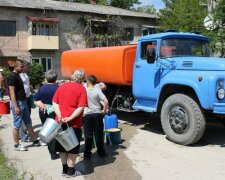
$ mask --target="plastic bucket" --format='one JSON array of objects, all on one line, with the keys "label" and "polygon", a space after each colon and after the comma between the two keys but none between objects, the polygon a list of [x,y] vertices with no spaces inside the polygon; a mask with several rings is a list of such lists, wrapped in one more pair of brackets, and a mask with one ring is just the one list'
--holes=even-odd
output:
[{"label": "plastic bucket", "polygon": [[123,131],[119,128],[112,128],[105,131],[106,132],[106,136],[107,144],[114,145],[120,144],[121,142],[121,131]]},{"label": "plastic bucket", "polygon": [[78,141],[74,131],[72,127],[67,126],[67,129],[63,131],[58,133],[55,138],[64,148],[67,152],[68,151],[72,149],[78,145],[79,143],[79,141]]},{"label": "plastic bucket", "polygon": [[104,128],[105,130],[113,128],[118,128],[118,118],[116,114],[108,115],[107,113],[104,117]]},{"label": "plastic bucket", "polygon": [[57,123],[54,119],[50,118],[47,118],[44,124],[39,133],[39,137],[45,142],[48,143],[54,139],[58,132],[62,131],[61,126],[61,125]]},{"label": "plastic bucket", "polygon": [[0,100],[0,114],[10,114],[10,108],[9,101],[7,100]]}]

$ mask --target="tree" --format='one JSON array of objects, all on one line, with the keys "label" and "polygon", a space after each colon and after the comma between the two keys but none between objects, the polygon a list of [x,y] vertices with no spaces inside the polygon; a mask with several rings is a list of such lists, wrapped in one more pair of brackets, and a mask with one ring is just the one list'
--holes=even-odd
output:
[{"label": "tree", "polygon": [[[111,2],[111,6],[112,6],[124,9],[130,9],[135,5],[137,5],[142,4],[138,1],[140,0],[112,0]],[[55,0],[58,1],[72,2],[83,3],[90,3],[90,0]],[[96,3],[100,5],[104,5],[108,4],[107,0],[96,0]]]},{"label": "tree", "polygon": [[132,10],[134,10],[140,12],[142,12],[150,14],[157,14],[157,12],[153,5],[149,5],[145,6],[138,6]]},{"label": "tree", "polygon": [[30,80],[30,84],[34,86],[34,89],[36,86],[40,86],[42,83],[44,79],[44,73],[43,66],[39,64],[34,62],[34,64],[33,62],[30,66],[29,75]]},{"label": "tree", "polygon": [[112,0],[111,2],[111,6],[112,6],[124,9],[131,9],[134,5],[138,5],[142,3],[139,2],[139,0]]},{"label": "tree", "polygon": [[[184,32],[199,31],[205,35],[207,30],[206,30],[203,24],[204,19],[207,15],[207,11],[205,7],[200,5],[198,0],[164,0],[165,6],[165,8],[161,10],[159,16],[160,20],[159,24],[163,30],[168,29],[175,29],[178,31]],[[201,2],[207,3],[207,1],[205,0]]]},{"label": "tree", "polygon": [[224,0],[220,0],[217,5],[213,11],[212,13],[213,21],[212,23],[214,23],[215,27],[210,33],[213,38],[213,42],[212,43],[214,46],[213,51],[218,54],[222,57],[224,57],[225,55],[225,2]]}]

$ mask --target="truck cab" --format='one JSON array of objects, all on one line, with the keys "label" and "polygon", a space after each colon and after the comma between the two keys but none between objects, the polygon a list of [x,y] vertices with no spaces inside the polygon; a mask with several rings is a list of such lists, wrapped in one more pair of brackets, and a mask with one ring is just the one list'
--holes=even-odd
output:
[{"label": "truck cab", "polygon": [[177,143],[187,145],[197,142],[202,136],[204,132],[207,118],[209,117],[214,118],[219,117],[223,118],[225,114],[225,92],[224,88],[225,68],[225,59],[221,58],[216,58],[210,57],[209,38],[204,36],[193,33],[166,32],[166,33],[155,34],[141,37],[138,42],[136,56],[133,71],[132,91],[135,98],[134,109],[150,112],[156,112],[160,114],[162,127],[165,133],[169,139]]}]

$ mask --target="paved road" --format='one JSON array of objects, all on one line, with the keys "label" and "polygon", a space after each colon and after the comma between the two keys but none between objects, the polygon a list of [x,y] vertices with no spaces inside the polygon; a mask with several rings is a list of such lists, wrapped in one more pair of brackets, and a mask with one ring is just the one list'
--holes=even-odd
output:
[{"label": "paved road", "polygon": [[[106,145],[106,149],[108,153],[108,158],[101,159],[94,153],[91,161],[83,160],[80,156],[76,167],[84,172],[84,176],[80,177],[76,177],[76,179],[107,180],[121,179],[122,180],[157,179],[164,180],[177,179],[216,180],[225,179],[225,151],[224,147],[225,141],[225,128],[220,124],[216,124],[210,123],[202,140],[196,145],[187,147],[175,144],[167,140],[164,135],[159,122],[155,116],[148,115],[145,113],[119,113],[119,127],[122,128],[122,144],[115,146],[110,146]],[[60,177],[61,167],[60,160],[51,161],[47,151],[47,147],[29,147],[29,152],[17,152],[12,149],[13,145],[11,130],[11,115],[2,116],[0,123],[0,136],[3,144],[1,148],[9,158],[11,164],[19,168],[20,177],[26,177],[26,179],[33,177],[33,179],[66,179]],[[34,123],[35,131],[38,132],[40,128],[40,122],[37,113],[37,108],[32,111],[32,118]],[[28,146],[32,143],[26,143]],[[80,149],[83,150],[83,144]]]}]

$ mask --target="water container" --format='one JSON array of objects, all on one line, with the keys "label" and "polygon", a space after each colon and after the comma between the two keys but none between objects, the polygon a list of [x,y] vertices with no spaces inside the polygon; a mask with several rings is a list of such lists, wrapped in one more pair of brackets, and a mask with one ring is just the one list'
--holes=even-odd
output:
[{"label": "water container", "polygon": [[112,128],[110,129],[109,129],[105,131],[106,133],[106,138],[107,144],[114,145],[120,144],[121,142],[121,129],[119,128]]},{"label": "water container", "polygon": [[10,108],[9,101],[5,100],[0,100],[0,114],[10,114]]},{"label": "water container", "polygon": [[39,133],[39,138],[40,136],[41,140],[47,143],[51,142],[55,137],[57,134],[57,133],[62,131],[61,126],[60,124],[55,121],[55,120],[51,118],[47,118],[44,124]]},{"label": "water container", "polygon": [[64,148],[67,151],[69,151],[78,145],[79,145],[79,142],[73,129],[73,128],[68,126],[68,123],[67,125],[67,129],[63,131],[58,133],[55,138]]},{"label": "water container", "polygon": [[116,114],[112,114],[110,115],[106,114],[104,117],[104,128],[105,130],[113,128],[118,128],[118,118]]}]

